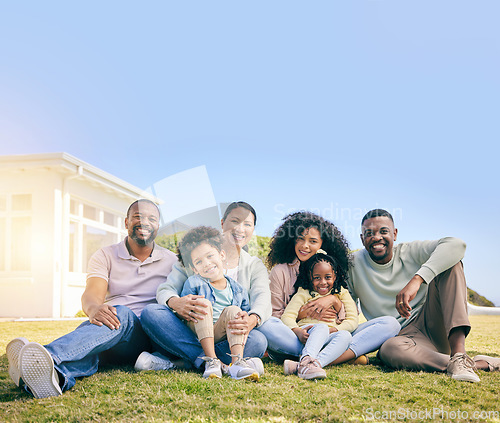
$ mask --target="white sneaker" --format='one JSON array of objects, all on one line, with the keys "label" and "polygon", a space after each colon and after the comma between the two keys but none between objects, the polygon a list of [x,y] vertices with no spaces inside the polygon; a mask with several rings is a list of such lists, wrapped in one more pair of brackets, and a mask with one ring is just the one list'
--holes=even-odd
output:
[{"label": "white sneaker", "polygon": [[244,359],[238,358],[236,362],[232,363],[227,369],[230,377],[236,380],[247,379],[255,381],[258,381],[259,377],[259,373]]},{"label": "white sneaker", "polygon": [[141,371],[156,370],[154,371],[163,370],[171,370],[177,368],[169,359],[157,352],[152,354],[148,352],[144,351],[138,357],[135,364],[134,369],[137,371]]},{"label": "white sneaker", "polygon": [[29,342],[25,337],[20,337],[14,339],[10,341],[6,348],[6,354],[8,359],[9,365],[9,375],[15,384],[19,386],[23,383],[20,377],[19,360],[20,350]]},{"label": "white sneaker", "polygon": [[447,366],[447,375],[456,380],[462,381],[475,382],[479,382],[480,379],[475,372],[476,367],[474,362],[467,354],[463,353],[456,353],[450,360]]},{"label": "white sneaker", "polygon": [[263,363],[261,359],[257,357],[248,357],[243,359],[250,367],[257,371],[257,372],[261,377],[265,372]]},{"label": "white sneaker", "polygon": [[58,378],[51,355],[42,345],[34,342],[28,342],[21,350],[19,356],[19,362],[20,376],[36,399],[63,395],[59,385]]},{"label": "white sneaker", "polygon": [[205,370],[203,374],[203,377],[208,379],[209,378],[221,378],[222,376],[221,363],[219,359],[215,358],[207,357],[202,357],[205,362]]}]

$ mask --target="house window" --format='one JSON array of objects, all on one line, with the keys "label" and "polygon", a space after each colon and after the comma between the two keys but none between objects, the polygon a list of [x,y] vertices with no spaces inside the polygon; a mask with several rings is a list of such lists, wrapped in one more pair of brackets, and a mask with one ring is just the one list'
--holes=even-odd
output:
[{"label": "house window", "polygon": [[12,228],[11,241],[11,252],[12,256],[11,261],[11,270],[16,271],[29,271],[31,267],[31,217],[13,217],[11,221]]},{"label": "house window", "polygon": [[12,195],[0,195],[0,271],[31,271],[31,266],[32,222],[32,194],[14,194]]},{"label": "house window", "polygon": [[69,272],[74,272],[81,273],[86,272],[89,259],[96,251],[105,246],[117,243],[127,234],[123,226],[123,217],[111,211],[103,209],[97,205],[92,205],[76,198],[70,198],[70,205],[69,248],[69,258],[68,268]]}]

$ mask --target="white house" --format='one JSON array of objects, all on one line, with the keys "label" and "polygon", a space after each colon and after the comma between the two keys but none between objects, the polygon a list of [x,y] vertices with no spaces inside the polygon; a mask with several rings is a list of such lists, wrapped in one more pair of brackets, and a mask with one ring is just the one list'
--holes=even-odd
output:
[{"label": "white house", "polygon": [[81,308],[80,298],[84,288],[86,267],[90,255],[102,246],[116,243],[126,235],[124,224],[125,213],[130,203],[141,197],[154,198],[145,194],[140,189],[66,153],[0,156],[0,317],[61,317],[74,316]]}]

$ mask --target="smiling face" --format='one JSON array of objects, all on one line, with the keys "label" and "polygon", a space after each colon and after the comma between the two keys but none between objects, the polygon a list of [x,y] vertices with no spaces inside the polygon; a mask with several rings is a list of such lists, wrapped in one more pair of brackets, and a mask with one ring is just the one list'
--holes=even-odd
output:
[{"label": "smiling face", "polygon": [[324,261],[319,261],[314,267],[312,271],[312,281],[313,290],[321,295],[325,295],[329,293],[332,289],[336,278],[336,276],[330,264]]},{"label": "smiling face", "polygon": [[295,244],[295,252],[298,259],[302,262],[306,261],[311,257],[321,248],[322,244],[322,240],[321,235],[317,228],[311,227],[304,230],[297,238]]},{"label": "smiling face", "polygon": [[213,282],[224,278],[224,271],[223,262],[225,259],[225,254],[223,250],[219,251],[211,245],[205,242],[203,242],[191,251],[191,256],[192,266],[195,273]]},{"label": "smiling face", "polygon": [[136,242],[139,246],[145,246],[153,243],[153,242],[156,237],[159,227],[159,215],[158,208],[154,205],[148,202],[140,201],[131,207],[128,215],[125,221],[125,226],[127,229],[129,238]]},{"label": "smiling face", "polygon": [[237,207],[231,211],[223,221],[221,221],[223,233],[225,241],[232,245],[235,245],[241,248],[249,242],[253,234],[255,226],[255,217],[250,211],[242,207]]},{"label": "smiling face", "polygon": [[364,246],[368,252],[372,260],[379,264],[386,264],[392,259],[394,242],[397,240],[397,231],[392,220],[386,216],[378,216],[365,220],[362,226],[362,232],[360,236]]}]

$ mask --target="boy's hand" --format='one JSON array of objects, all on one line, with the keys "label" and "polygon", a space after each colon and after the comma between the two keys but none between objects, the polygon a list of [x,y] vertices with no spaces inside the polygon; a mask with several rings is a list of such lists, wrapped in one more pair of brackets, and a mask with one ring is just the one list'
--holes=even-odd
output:
[{"label": "boy's hand", "polygon": [[249,316],[247,312],[241,311],[237,313],[236,317],[228,322],[228,328],[231,329],[231,333],[237,335],[248,334],[257,324],[257,317],[254,315]]},{"label": "boy's hand", "polygon": [[175,311],[181,318],[187,321],[192,321],[196,323],[200,320],[203,320],[205,315],[208,315],[206,310],[207,306],[204,302],[200,302],[197,300],[204,297],[200,295],[189,294],[183,297],[171,297],[168,301],[168,307]]},{"label": "boy's hand", "polygon": [[302,344],[305,344],[309,336],[308,330],[313,327],[310,325],[303,328],[300,328],[300,327],[292,329],[294,333],[295,333],[299,340]]}]

